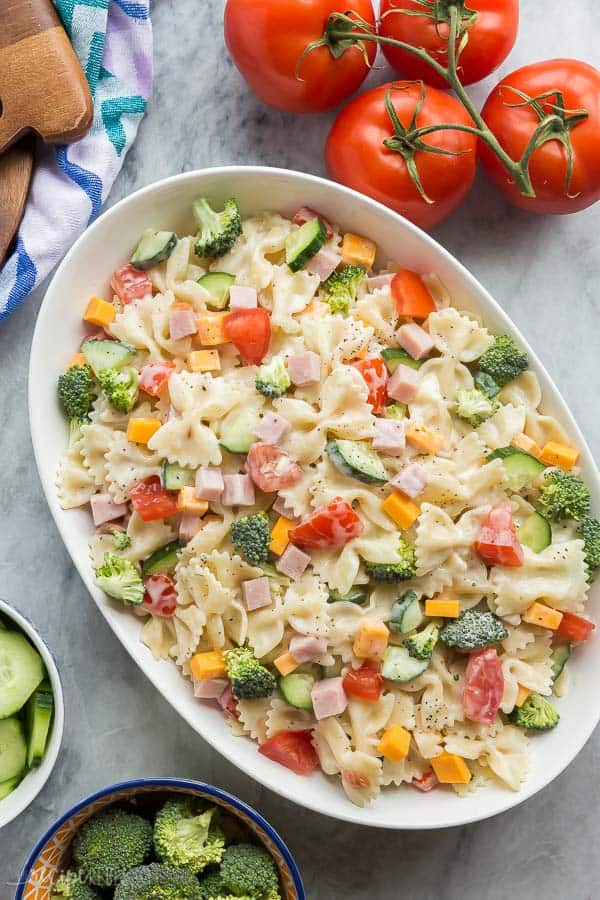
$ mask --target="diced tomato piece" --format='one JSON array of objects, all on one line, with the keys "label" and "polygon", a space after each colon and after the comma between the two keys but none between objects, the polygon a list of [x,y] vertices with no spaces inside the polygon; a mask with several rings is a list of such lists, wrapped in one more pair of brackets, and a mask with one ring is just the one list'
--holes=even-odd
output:
[{"label": "diced tomato piece", "polygon": [[435,301],[420,277],[415,273],[409,270],[399,270],[392,280],[390,287],[397,311],[400,316],[424,319],[431,313],[436,311]]},{"label": "diced tomato piece", "polygon": [[472,721],[487,725],[492,724],[496,716],[502,699],[504,688],[504,677],[499,658],[495,649],[488,648],[472,653],[468,662],[465,675],[465,685],[463,693],[463,705],[465,716]]},{"label": "diced tomato piece", "polygon": [[264,308],[237,309],[230,313],[225,322],[225,332],[227,337],[239,351],[247,364],[252,365],[260,365],[268,352],[271,336],[271,326],[269,314],[265,309]]},{"label": "diced tomato piece", "polygon": [[257,442],[251,446],[246,462],[246,469],[252,480],[261,490],[267,493],[279,491],[295,484],[302,478],[304,471],[301,465],[295,461],[277,446],[262,442]]},{"label": "diced tomato piece", "polygon": [[301,775],[308,774],[318,767],[319,763],[318,757],[312,743],[312,733],[309,729],[300,731],[286,731],[278,733],[260,745],[258,749],[261,754]]},{"label": "diced tomato piece", "polygon": [[139,387],[151,396],[156,397],[160,395],[167,386],[171,374],[177,368],[173,362],[166,362],[146,364],[140,371]]},{"label": "diced tomato piece", "polygon": [[492,566],[497,565],[515,567],[523,565],[524,559],[524,551],[516,536],[516,530],[511,511],[509,507],[502,505],[492,509],[485,524],[481,528],[474,546],[477,553],[486,564]]},{"label": "diced tomato piece", "polygon": [[158,573],[146,579],[145,584],[146,590],[142,606],[154,615],[161,617],[172,617],[176,611],[178,599],[178,595],[175,583],[172,577],[163,573]]},{"label": "diced tomato piece", "polygon": [[129,492],[133,507],[143,521],[148,522],[164,519],[177,513],[177,500],[176,495],[162,488],[159,476],[153,476],[133,486]]},{"label": "diced tomato piece", "polygon": [[380,414],[384,412],[388,401],[387,386],[389,376],[384,360],[379,357],[362,359],[355,361],[351,364],[359,370],[369,389],[368,402],[372,407],[374,414]]},{"label": "diced tomato piece", "polygon": [[556,633],[570,642],[582,642],[587,640],[595,629],[595,624],[589,620],[570,612],[563,612],[563,617]]},{"label": "diced tomato piece", "polygon": [[115,270],[112,275],[111,282],[111,286],[123,304],[127,305],[134,301],[145,297],[152,294],[153,290],[152,282],[149,276],[144,272],[130,265],[125,265]]},{"label": "diced tomato piece", "polygon": [[440,784],[432,767],[431,769],[426,770],[420,778],[413,777],[411,785],[421,792],[429,792]]},{"label": "diced tomato piece", "polygon": [[308,207],[303,207],[297,211],[292,220],[293,224],[300,226],[316,218],[319,218],[326,230],[328,241],[334,234],[333,228],[329,220],[320,213]]},{"label": "diced tomato piece", "polygon": [[346,501],[338,497],[308,516],[305,520],[289,532],[288,537],[291,543],[302,549],[326,549],[343,546],[361,535],[364,529],[363,523],[358,515]]},{"label": "diced tomato piece", "polygon": [[344,675],[343,682],[343,687],[346,694],[367,700],[376,701],[380,699],[383,681],[377,664],[372,665],[366,664],[357,669],[351,669]]}]

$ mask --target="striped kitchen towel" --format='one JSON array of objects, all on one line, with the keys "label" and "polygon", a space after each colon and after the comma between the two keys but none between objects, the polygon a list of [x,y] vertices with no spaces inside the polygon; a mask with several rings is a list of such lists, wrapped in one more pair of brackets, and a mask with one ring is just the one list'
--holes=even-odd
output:
[{"label": "striped kitchen towel", "polygon": [[49,273],[76,239],[97,216],[119,171],[138,130],[152,88],[152,34],[149,13],[149,0],[53,0],[85,73],[94,99],[94,120],[90,132],[74,145],[39,146],[28,202],[13,251],[0,271],[0,321],[8,316]]}]

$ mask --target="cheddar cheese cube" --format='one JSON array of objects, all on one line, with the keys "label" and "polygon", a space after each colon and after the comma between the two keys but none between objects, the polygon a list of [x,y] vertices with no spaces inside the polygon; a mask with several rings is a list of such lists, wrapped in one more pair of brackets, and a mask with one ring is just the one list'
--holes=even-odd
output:
[{"label": "cheddar cheese cube", "polygon": [[179,491],[177,499],[177,507],[178,511],[203,517],[208,509],[208,502],[197,497],[195,491],[195,487],[184,487]]},{"label": "cheddar cheese cube", "polygon": [[86,365],[86,360],[83,353],[79,352],[73,356],[73,357],[66,366],[66,370],[76,366],[82,366]]},{"label": "cheddar cheese cube", "polygon": [[193,677],[198,680],[217,678],[226,675],[226,668],[224,654],[220,651],[210,651],[195,654],[191,659],[190,666]]},{"label": "cheddar cheese cube", "polygon": [[129,420],[127,428],[127,438],[131,443],[147,444],[151,437],[162,427],[162,421],[156,418],[149,417],[147,418],[133,418]]},{"label": "cheddar cheese cube", "polygon": [[200,315],[197,320],[197,333],[194,338],[203,346],[215,346],[229,342],[225,329],[225,323],[230,314],[227,310],[223,312],[206,312]]},{"label": "cheddar cheese cube", "polygon": [[420,513],[419,507],[415,504],[405,495],[399,491],[394,491],[383,501],[382,506],[383,511],[391,518],[400,529],[408,529],[418,517]]},{"label": "cheddar cheese cube", "polygon": [[440,783],[445,784],[468,784],[472,776],[467,764],[463,758],[457,755],[446,752],[444,752],[438,756],[431,759],[431,765]]},{"label": "cheddar cheese cube", "polygon": [[295,527],[295,523],[286,517],[280,516],[274,526],[271,532],[271,536],[270,551],[276,555],[280,556],[289,544],[289,540],[288,536],[290,531]]},{"label": "cheddar cheese cube", "polygon": [[342,245],[341,254],[345,263],[364,267],[367,271],[373,267],[376,257],[377,247],[375,243],[364,237],[349,232],[345,234]]},{"label": "cheddar cheese cube", "polygon": [[515,702],[515,707],[521,707],[525,702],[532,692],[530,689],[520,684],[518,686],[518,693]]},{"label": "cheddar cheese cube", "polygon": [[510,443],[517,448],[539,459],[541,457],[542,451],[535,441],[534,441],[528,436],[524,434],[518,434]]},{"label": "cheddar cheese cube", "polygon": [[551,441],[542,448],[540,460],[548,466],[558,466],[569,471],[576,463],[580,454],[578,450],[574,447],[557,442]]},{"label": "cheddar cheese cube", "polygon": [[530,624],[546,628],[555,631],[559,628],[563,617],[563,613],[542,603],[534,602],[522,615],[522,620]]},{"label": "cheddar cheese cube", "polygon": [[460,603],[458,599],[450,598],[438,597],[426,599],[425,606],[425,614],[429,617],[458,618],[460,612]]},{"label": "cheddar cheese cube", "polygon": [[286,676],[299,667],[299,663],[290,652],[286,652],[275,659],[273,663],[282,676]]},{"label": "cheddar cheese cube", "polygon": [[354,654],[357,658],[368,659],[381,659],[384,655],[388,645],[389,637],[389,631],[386,625],[379,620],[365,619],[360,625],[355,636],[353,647]]},{"label": "cheddar cheese cube", "polygon": [[392,762],[399,762],[407,756],[409,751],[411,736],[410,732],[400,725],[390,725],[384,732],[379,743],[378,748],[379,753]]},{"label": "cheddar cheese cube", "polygon": [[330,305],[321,301],[313,300],[302,312],[298,314],[298,318],[315,319],[323,319],[330,313]]},{"label": "cheddar cheese cube", "polygon": [[112,303],[110,303],[98,297],[95,296],[90,299],[83,317],[84,321],[102,327],[107,327],[114,321],[116,314],[116,310]]},{"label": "cheddar cheese cube", "polygon": [[423,452],[430,453],[435,455],[442,449],[444,441],[442,437],[424,426],[413,426],[406,428],[406,439],[410,444]]},{"label": "cheddar cheese cube", "polygon": [[209,350],[197,350],[190,353],[187,358],[187,368],[192,372],[201,372],[220,371],[221,365],[219,351],[214,349]]}]

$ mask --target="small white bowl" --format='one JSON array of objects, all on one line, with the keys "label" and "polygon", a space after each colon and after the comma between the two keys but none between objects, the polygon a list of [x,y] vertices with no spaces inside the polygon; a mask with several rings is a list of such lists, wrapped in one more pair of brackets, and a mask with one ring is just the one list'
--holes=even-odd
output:
[{"label": "small white bowl", "polygon": [[26,616],[0,598],[0,616],[13,622],[15,628],[21,630],[31,642],[42,658],[51,684],[54,698],[54,711],[49,740],[44,757],[40,766],[30,770],[15,790],[0,802],[0,828],[8,824],[29,806],[41,791],[53,770],[62,741],[64,726],[64,699],[60,676],[54,657],[41,636]]}]

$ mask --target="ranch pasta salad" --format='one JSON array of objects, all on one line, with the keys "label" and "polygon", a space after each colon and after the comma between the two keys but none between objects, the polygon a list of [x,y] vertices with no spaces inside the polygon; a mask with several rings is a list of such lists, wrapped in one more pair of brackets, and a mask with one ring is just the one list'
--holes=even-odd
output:
[{"label": "ranch pasta salad", "polygon": [[460,794],[491,780],[516,791],[527,775],[529,737],[560,724],[553,697],[562,693],[569,653],[595,629],[584,613],[586,594],[600,557],[600,522],[590,517],[590,494],[577,472],[578,453],[557,421],[540,411],[541,389],[524,352],[509,335],[493,334],[471,315],[454,307],[438,280],[392,265],[375,273],[376,246],[366,237],[344,233],[308,208],[291,220],[269,211],[242,221],[234,199],[218,212],[203,197],[193,204],[197,233],[191,237],[149,230],[142,235],[129,263],[112,273],[113,299],[91,298],[84,314],[89,333],[59,381],[58,394],[71,423],[69,447],[60,465],[57,488],[63,508],[90,505],[95,529],[89,547],[97,585],[142,618],[141,639],[157,658],[173,659],[200,702],[220,705],[235,734],[251,737],[260,753],[304,776],[317,768],[341,781],[350,801],[363,806],[392,784],[425,791],[449,785]]}]

